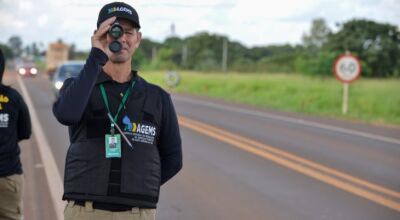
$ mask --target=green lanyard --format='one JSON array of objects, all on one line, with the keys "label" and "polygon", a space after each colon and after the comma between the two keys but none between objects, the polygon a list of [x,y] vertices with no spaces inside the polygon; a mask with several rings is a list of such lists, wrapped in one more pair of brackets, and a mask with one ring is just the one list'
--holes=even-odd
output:
[{"label": "green lanyard", "polygon": [[[135,84],[135,81],[133,80],[130,87],[128,88],[123,97],[118,107],[118,109],[116,114],[114,117],[114,122],[117,122],[119,114],[126,102]],[[103,84],[100,84],[100,87],[103,100],[107,108],[108,112],[112,115],[109,107],[109,104],[106,92]],[[111,122],[111,134],[114,134],[115,130],[114,129],[114,123]]]}]

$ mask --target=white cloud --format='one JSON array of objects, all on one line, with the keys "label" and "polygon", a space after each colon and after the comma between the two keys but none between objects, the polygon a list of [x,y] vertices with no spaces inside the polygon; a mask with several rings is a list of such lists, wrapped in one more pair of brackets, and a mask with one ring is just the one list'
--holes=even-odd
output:
[{"label": "white cloud", "polygon": [[33,8],[33,2],[25,0],[18,0],[17,3],[19,7],[20,10],[26,12],[31,12]]},{"label": "white cloud", "polygon": [[40,15],[37,19],[37,23],[39,27],[45,27],[43,26],[47,25],[48,21],[48,16],[47,14],[44,14]]}]

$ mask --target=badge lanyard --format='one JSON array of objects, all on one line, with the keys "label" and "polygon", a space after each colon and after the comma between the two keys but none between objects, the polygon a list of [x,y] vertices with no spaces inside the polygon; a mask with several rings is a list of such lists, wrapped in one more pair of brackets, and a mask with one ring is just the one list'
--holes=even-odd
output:
[{"label": "badge lanyard", "polygon": [[[125,104],[135,84],[135,81],[132,81],[131,85],[125,93],[118,107],[118,109],[116,114],[114,117],[114,122],[117,122],[119,114]],[[112,114],[109,107],[109,104],[106,92],[103,84],[100,84],[101,93],[102,93],[103,100],[106,106],[109,113]],[[114,134],[115,130],[113,121],[112,123],[111,121],[111,131],[110,129],[111,134]]]},{"label": "badge lanyard", "polygon": [[[105,137],[106,157],[108,158],[117,157],[121,157],[121,138],[120,134],[115,134],[115,127],[114,123],[117,123],[118,117],[120,112],[127,101],[129,96],[130,95],[135,84],[135,81],[132,81],[131,85],[127,90],[124,95],[118,107],[117,113],[116,114],[113,118],[114,122],[110,120],[111,124],[110,131],[111,134],[106,134]],[[103,84],[100,84],[100,87],[103,100],[107,108],[109,114],[111,115],[111,113],[107,96],[105,89]]]}]

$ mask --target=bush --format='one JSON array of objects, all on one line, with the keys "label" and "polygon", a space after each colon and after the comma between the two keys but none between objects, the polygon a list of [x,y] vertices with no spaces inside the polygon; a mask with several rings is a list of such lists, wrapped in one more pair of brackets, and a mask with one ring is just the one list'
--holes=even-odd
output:
[{"label": "bush", "polygon": [[316,57],[314,57],[306,55],[301,55],[297,57],[294,64],[295,68],[294,68],[296,72],[300,72],[305,74],[314,75],[321,75],[328,76],[333,74],[333,65],[335,61],[336,57],[340,54],[337,52],[319,52]]}]

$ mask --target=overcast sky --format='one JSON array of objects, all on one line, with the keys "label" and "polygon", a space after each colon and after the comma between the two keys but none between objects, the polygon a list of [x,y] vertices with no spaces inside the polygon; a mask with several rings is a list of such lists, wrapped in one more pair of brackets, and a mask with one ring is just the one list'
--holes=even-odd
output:
[{"label": "overcast sky", "polygon": [[[205,30],[212,33],[224,34],[232,40],[237,41],[247,46],[254,46],[289,43],[293,44],[300,43],[302,35],[309,30],[311,22],[316,17],[323,17],[331,29],[335,30],[335,24],[344,22],[352,18],[364,18],[380,22],[389,23],[400,27],[400,0],[280,0],[276,1],[262,0],[203,0],[199,1],[177,0],[164,1],[150,0],[143,0],[139,1],[124,1],[138,10],[144,37],[161,42],[171,34],[171,24],[175,24],[175,32],[180,37],[186,37]],[[69,43],[74,42],[79,49],[85,50],[90,48],[90,37],[96,27],[98,12],[103,5],[112,1],[94,0],[0,0],[0,42],[5,44],[11,35],[20,35],[24,43],[41,42],[45,45],[60,38]]]}]

